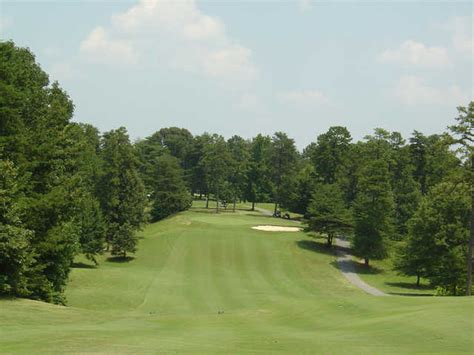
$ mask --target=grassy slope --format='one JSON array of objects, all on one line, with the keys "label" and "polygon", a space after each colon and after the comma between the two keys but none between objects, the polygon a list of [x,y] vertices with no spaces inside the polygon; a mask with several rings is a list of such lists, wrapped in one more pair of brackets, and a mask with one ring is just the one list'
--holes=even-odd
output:
[{"label": "grassy slope", "polygon": [[67,294],[70,307],[60,307],[27,300],[0,300],[0,352],[108,352],[112,353],[161,352],[235,353],[284,351],[290,353],[314,352],[344,353],[470,352],[473,348],[473,327],[474,301],[466,298],[404,297],[375,297],[367,295],[347,283],[334,264],[334,256],[313,240],[301,233],[271,233],[252,230],[251,226],[258,224],[291,224],[295,223],[243,212],[211,214],[203,210],[196,209],[146,227],[136,259],[128,263],[117,263],[104,260],[99,268],[77,268],[73,270]]}]

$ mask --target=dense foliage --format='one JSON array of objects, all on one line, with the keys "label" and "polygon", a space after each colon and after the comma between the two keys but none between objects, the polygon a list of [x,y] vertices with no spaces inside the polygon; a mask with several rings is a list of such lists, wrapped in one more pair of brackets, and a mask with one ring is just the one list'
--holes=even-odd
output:
[{"label": "dense foliage", "polygon": [[192,198],[205,198],[216,210],[241,201],[250,201],[253,210],[257,202],[273,202],[275,216],[283,208],[299,213],[306,221],[309,229],[325,236],[330,247],[339,235],[352,237],[354,252],[369,264],[369,260],[384,258],[391,253],[398,255],[396,269],[407,275],[426,278],[445,293],[457,293],[471,290],[473,229],[473,104],[459,108],[460,115],[449,133],[427,136],[416,130],[406,141],[400,133],[379,129],[355,143],[346,127],[332,126],[299,154],[293,139],[280,131],[269,137],[260,134],[250,140],[235,135],[227,140],[222,135],[206,133],[194,136],[186,129],[174,127],[162,128],[145,139],[132,143],[124,127],[101,134],[94,126],[71,122],[75,106],[57,82],[51,83],[28,49],[18,48],[11,42],[1,42],[0,51],[0,293],[64,303],[63,293],[74,258],[81,253],[97,264],[97,255],[107,252],[122,259],[136,250],[138,242],[137,232],[146,221],[148,212],[154,222],[190,207]]}]

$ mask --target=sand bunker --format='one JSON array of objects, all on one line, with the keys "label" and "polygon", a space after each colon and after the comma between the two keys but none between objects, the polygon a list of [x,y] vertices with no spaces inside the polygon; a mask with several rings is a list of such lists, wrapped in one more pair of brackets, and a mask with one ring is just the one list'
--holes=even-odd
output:
[{"label": "sand bunker", "polygon": [[270,225],[263,225],[259,226],[255,226],[251,228],[262,231],[279,232],[297,232],[301,230],[300,228],[296,227],[275,226]]}]

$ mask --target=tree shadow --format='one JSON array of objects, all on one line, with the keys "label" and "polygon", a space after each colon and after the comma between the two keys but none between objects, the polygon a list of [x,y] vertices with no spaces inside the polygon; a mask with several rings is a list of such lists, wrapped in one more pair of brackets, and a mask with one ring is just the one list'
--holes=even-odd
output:
[{"label": "tree shadow", "polygon": [[433,288],[428,285],[421,285],[417,286],[416,283],[402,282],[386,282],[384,283],[390,286],[408,289],[413,290],[433,290],[431,289]]},{"label": "tree shadow", "polygon": [[434,294],[430,293],[412,293],[406,292],[408,293],[398,292],[388,292],[388,294],[392,295],[410,297],[435,297]]},{"label": "tree shadow", "polygon": [[352,260],[356,273],[359,274],[374,275],[379,274],[384,272],[383,269],[378,268],[373,266],[368,266],[368,267],[361,263],[357,261]]},{"label": "tree shadow", "polygon": [[107,262],[120,263],[127,263],[135,259],[135,257],[131,256],[125,256],[127,257],[119,256],[111,256],[106,259]]},{"label": "tree shadow", "polygon": [[300,240],[295,242],[300,248],[311,251],[328,255],[332,255],[334,256],[336,255],[336,251],[333,247],[329,247],[327,244],[312,240],[306,240],[308,239],[304,240]]},{"label": "tree shadow", "polygon": [[84,269],[95,269],[96,267],[96,265],[88,264],[81,262],[74,262],[71,264],[71,268]]}]

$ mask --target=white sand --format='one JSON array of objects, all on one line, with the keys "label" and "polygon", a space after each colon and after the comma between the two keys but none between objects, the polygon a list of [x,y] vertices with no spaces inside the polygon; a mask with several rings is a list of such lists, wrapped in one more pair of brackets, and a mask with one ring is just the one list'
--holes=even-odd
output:
[{"label": "white sand", "polygon": [[300,228],[296,227],[275,226],[268,225],[263,225],[259,226],[255,226],[251,228],[262,231],[279,232],[297,232],[301,230]]}]

